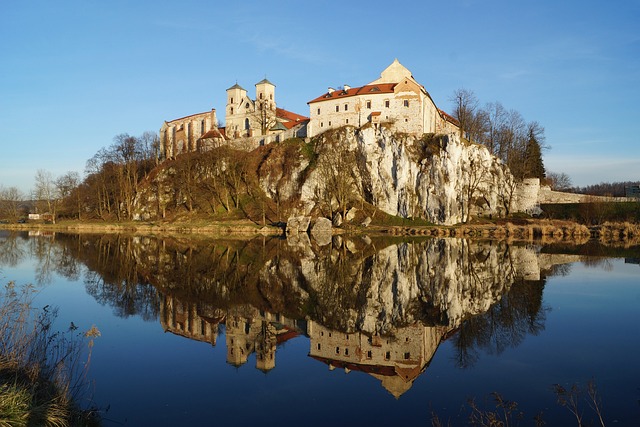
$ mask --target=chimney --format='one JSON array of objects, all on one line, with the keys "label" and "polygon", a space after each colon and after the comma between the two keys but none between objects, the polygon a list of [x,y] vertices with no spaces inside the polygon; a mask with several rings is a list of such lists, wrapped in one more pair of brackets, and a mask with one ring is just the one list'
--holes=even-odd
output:
[{"label": "chimney", "polygon": [[348,86],[350,85],[344,84],[344,91],[346,92],[352,87]]},{"label": "chimney", "polygon": [[335,91],[335,89],[331,87],[328,88],[328,93],[331,94]]}]

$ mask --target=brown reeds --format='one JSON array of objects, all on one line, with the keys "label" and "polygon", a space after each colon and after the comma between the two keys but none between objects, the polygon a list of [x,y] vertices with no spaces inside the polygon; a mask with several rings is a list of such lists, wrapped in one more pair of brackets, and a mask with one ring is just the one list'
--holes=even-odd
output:
[{"label": "brown reeds", "polygon": [[0,293],[0,426],[23,426],[38,425],[60,427],[72,425],[87,425],[94,416],[88,416],[89,412],[79,410],[74,404],[75,394],[80,388],[78,372],[81,368],[79,362],[82,339],[75,339],[72,333],[62,334],[53,331],[52,325],[57,313],[55,309],[46,306],[38,312],[32,305],[34,289],[28,285],[18,290],[11,281]]}]

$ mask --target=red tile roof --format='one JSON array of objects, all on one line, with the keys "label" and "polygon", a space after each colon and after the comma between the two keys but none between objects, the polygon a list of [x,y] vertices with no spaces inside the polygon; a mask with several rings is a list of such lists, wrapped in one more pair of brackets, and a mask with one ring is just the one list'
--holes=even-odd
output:
[{"label": "red tile roof", "polygon": [[201,139],[213,138],[217,138],[224,137],[224,134],[223,129],[212,129],[204,133],[201,137]]},{"label": "red tile roof", "polygon": [[368,85],[354,88],[350,88],[347,90],[336,90],[330,93],[328,92],[308,102],[308,104],[330,100],[332,100],[360,95],[383,93],[393,93],[396,83],[381,83],[383,84]]},{"label": "red tile roof", "polygon": [[[286,110],[281,108],[276,108],[276,117],[285,121],[297,123],[309,120],[309,118]],[[286,123],[284,123],[285,125],[286,127]]]},{"label": "red tile roof", "polygon": [[374,111],[376,112],[372,112],[370,115],[373,117],[376,116],[380,116],[381,114],[382,113],[378,111]]},{"label": "red tile roof", "polygon": [[444,111],[440,109],[439,110],[439,111],[445,120],[457,126],[460,126],[460,124],[458,120]]}]

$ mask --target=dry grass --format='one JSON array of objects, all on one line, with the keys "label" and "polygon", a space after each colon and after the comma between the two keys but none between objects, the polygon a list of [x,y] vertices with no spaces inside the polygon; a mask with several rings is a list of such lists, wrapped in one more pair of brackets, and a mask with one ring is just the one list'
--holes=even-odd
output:
[{"label": "dry grass", "polygon": [[57,427],[95,424],[95,418],[91,412],[79,410],[74,404],[74,398],[80,390],[80,368],[79,361],[82,339],[75,338],[72,331],[66,334],[53,332],[52,323],[56,316],[56,311],[46,307],[39,312],[32,307],[33,288],[28,286],[19,290],[10,282],[0,293],[0,426],[48,426]]}]

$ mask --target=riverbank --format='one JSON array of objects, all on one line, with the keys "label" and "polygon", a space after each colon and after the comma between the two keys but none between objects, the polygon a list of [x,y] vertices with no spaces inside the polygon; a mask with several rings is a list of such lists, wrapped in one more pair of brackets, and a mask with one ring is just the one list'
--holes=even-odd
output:
[{"label": "riverbank", "polygon": [[[374,223],[368,226],[348,225],[331,229],[333,234],[351,234],[448,237],[527,241],[574,241],[580,244],[590,240],[596,240],[609,244],[621,242],[640,242],[640,224],[625,222],[621,223],[605,222],[601,224],[590,226],[571,221],[523,218],[512,218],[495,220],[477,219],[469,223],[448,226],[416,224],[409,220],[400,225],[394,224]],[[259,236],[281,236],[285,234],[284,226],[268,225],[263,226],[247,220],[237,220],[220,222],[201,220],[195,221],[165,222],[145,222],[141,221],[121,222],[94,222],[62,221],[55,224],[34,223],[16,224],[1,224],[1,229],[46,232],[98,233],[172,234],[188,234],[212,236],[229,238],[234,237],[243,238]]]}]

